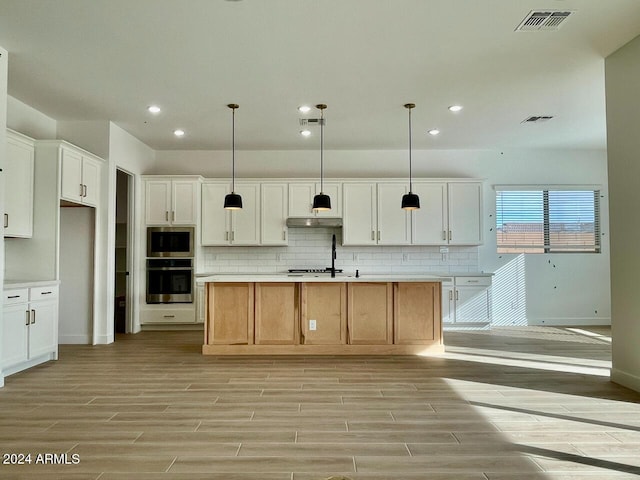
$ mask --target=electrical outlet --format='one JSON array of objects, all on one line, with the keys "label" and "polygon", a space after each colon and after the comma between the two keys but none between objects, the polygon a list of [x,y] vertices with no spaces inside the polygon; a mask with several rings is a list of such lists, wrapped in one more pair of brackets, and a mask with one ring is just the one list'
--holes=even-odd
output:
[{"label": "electrical outlet", "polygon": [[309,322],[309,330],[312,331],[316,331],[316,320],[314,319],[310,319]]}]

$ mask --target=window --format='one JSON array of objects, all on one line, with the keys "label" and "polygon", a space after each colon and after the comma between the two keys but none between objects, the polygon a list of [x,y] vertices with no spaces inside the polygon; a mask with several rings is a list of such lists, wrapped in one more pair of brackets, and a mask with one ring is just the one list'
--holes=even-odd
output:
[{"label": "window", "polygon": [[600,253],[600,222],[599,207],[600,191],[596,189],[546,188],[547,187],[496,186],[496,219],[497,253],[566,253],[570,252],[593,253]]}]

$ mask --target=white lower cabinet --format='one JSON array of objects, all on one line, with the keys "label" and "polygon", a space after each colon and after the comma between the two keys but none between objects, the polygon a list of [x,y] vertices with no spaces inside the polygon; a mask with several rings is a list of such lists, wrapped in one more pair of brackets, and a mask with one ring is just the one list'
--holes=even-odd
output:
[{"label": "white lower cabinet", "polygon": [[49,360],[57,360],[58,352],[58,285],[51,285],[20,288],[9,288],[4,291],[2,334],[2,357],[0,363],[4,374],[8,375],[18,372]]},{"label": "white lower cabinet", "polygon": [[491,321],[491,311],[490,296],[491,276],[456,276],[449,282],[442,282],[442,311],[443,327],[451,329],[468,329],[489,328]]}]

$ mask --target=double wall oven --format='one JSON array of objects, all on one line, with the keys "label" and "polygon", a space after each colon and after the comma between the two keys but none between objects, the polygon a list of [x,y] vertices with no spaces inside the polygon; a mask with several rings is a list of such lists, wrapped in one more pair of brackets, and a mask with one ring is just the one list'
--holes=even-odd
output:
[{"label": "double wall oven", "polygon": [[194,227],[147,227],[147,258],[146,263],[147,279],[146,303],[150,304],[169,303],[193,303],[194,295]]}]

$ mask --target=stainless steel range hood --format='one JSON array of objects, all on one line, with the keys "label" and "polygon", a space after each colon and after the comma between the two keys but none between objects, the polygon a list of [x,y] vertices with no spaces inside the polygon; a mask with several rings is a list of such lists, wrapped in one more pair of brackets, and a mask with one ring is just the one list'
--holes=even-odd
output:
[{"label": "stainless steel range hood", "polygon": [[287,219],[286,222],[287,227],[314,228],[335,228],[343,226],[342,218],[332,217],[292,217]]}]

